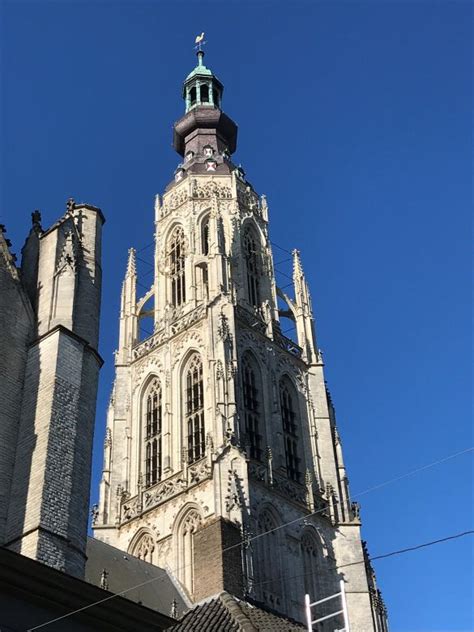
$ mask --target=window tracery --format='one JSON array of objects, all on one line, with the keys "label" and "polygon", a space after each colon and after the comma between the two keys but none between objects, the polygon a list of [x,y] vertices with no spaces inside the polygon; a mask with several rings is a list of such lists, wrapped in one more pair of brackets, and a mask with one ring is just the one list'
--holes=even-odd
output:
[{"label": "window tracery", "polygon": [[313,533],[306,531],[303,535],[301,541],[301,546],[303,561],[304,585],[305,593],[310,595],[311,601],[322,599],[325,595],[322,594],[321,578],[320,557],[321,551],[318,543]]},{"label": "window tracery", "polygon": [[262,436],[260,426],[260,419],[262,414],[261,389],[261,381],[258,369],[250,354],[246,354],[243,359],[242,364],[243,397],[244,411],[245,431],[247,435],[250,448],[250,458],[257,460],[262,461]]},{"label": "window tracery", "polygon": [[243,241],[243,248],[246,268],[247,286],[247,297],[250,304],[257,308],[259,308],[261,304],[260,293],[260,267],[258,243],[250,228],[245,231]]},{"label": "window tracery", "polygon": [[271,512],[267,508],[259,516],[257,526],[257,533],[261,535],[256,541],[257,554],[256,575],[258,592],[263,600],[271,606],[276,606],[280,604],[282,596],[281,583],[281,564],[278,531],[276,530],[277,524]]},{"label": "window tracery", "polygon": [[199,354],[195,353],[191,358],[185,373],[185,391],[184,395],[185,403],[185,426],[187,433],[187,451],[188,463],[192,463],[203,457],[205,452],[205,434],[204,413],[203,380],[203,373],[202,362]]},{"label": "window tracery", "polygon": [[155,548],[155,544],[152,535],[148,533],[144,533],[139,539],[133,549],[133,555],[138,558],[149,563],[153,563],[153,553]]},{"label": "window tracery", "polygon": [[179,569],[180,580],[192,595],[194,591],[194,535],[203,522],[200,513],[195,509],[190,509],[181,522],[178,535],[179,559],[180,564]]},{"label": "window tracery", "polygon": [[283,427],[285,452],[287,474],[289,478],[299,483],[301,479],[300,462],[298,446],[297,419],[295,408],[295,402],[296,394],[294,389],[287,379],[280,381],[280,407]]},{"label": "window tracery", "polygon": [[171,288],[171,302],[174,307],[178,307],[184,303],[186,299],[185,272],[185,244],[184,231],[181,226],[177,226],[173,232],[170,239],[170,243],[168,251],[169,269]]},{"label": "window tracery", "polygon": [[161,479],[162,463],[162,391],[160,381],[156,378],[154,378],[147,390],[146,397],[144,426],[145,424],[145,481],[146,487],[153,485]]}]

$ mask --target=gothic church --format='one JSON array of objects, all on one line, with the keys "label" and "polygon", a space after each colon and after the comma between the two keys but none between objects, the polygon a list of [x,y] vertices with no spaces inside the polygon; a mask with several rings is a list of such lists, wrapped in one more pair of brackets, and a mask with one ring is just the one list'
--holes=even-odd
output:
[{"label": "gothic church", "polygon": [[[46,232],[35,215],[19,272],[5,245],[1,271],[11,300],[2,299],[0,319],[10,337],[2,370],[3,407],[0,428],[0,544],[75,576],[83,577],[87,554],[91,565],[99,542],[168,572],[188,607],[222,595],[231,595],[235,603],[253,603],[283,620],[304,621],[304,593],[316,600],[334,594],[343,579],[351,630],[359,632],[387,632],[386,613],[361,536],[359,506],[351,500],[334,410],[325,382],[323,361],[317,345],[310,295],[298,250],[293,251],[293,296],[277,287],[269,230],[269,211],[266,198],[257,194],[243,170],[231,160],[237,144],[237,125],[222,110],[223,85],[205,64],[199,49],[197,65],[184,82],[185,115],[174,125],[174,147],[182,159],[162,197],[156,195],[154,225],[154,281],[145,296],[137,296],[136,254],[131,248],[121,296],[119,342],[115,357],[115,379],[108,409],[100,499],[92,514],[95,544],[86,551],[86,528],[91,449],[98,373],[101,363],[97,350],[100,291],[100,231],[104,219],[98,208],[70,203],[65,216]],[[281,318],[293,320],[296,342],[282,334]],[[140,320],[153,319],[153,333],[141,340]],[[320,629],[334,630],[338,620]],[[318,614],[331,612],[324,603]]]}]

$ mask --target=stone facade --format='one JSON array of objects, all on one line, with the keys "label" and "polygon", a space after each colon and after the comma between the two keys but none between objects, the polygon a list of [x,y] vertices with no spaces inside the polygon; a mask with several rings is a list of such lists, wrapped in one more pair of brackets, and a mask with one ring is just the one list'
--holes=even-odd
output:
[{"label": "stone facade", "polygon": [[[94,537],[173,572],[194,602],[223,590],[258,601],[280,613],[302,620],[304,593],[320,599],[337,591],[340,579],[345,580],[351,628],[355,632],[385,632],[385,618],[374,619],[366,565],[344,566],[352,561],[364,561],[358,506],[351,501],[334,410],[325,384],[323,361],[316,344],[310,296],[298,251],[293,251],[293,298],[277,287],[268,228],[268,207],[265,197],[257,195],[242,169],[234,165],[230,157],[235,148],[237,127],[220,109],[222,85],[203,64],[201,51],[198,65],[185,82],[186,114],[175,126],[174,146],[184,159],[162,197],[156,197],[154,279],[149,291],[138,299],[135,251],[131,249],[121,297],[119,346],[115,356],[116,374],[108,411],[100,501],[94,512]],[[297,334],[296,342],[284,336],[280,322],[283,317],[293,320]],[[140,320],[153,317],[153,334],[140,339]],[[214,102],[205,99],[214,90]]]},{"label": "stone facade", "polygon": [[22,266],[17,268],[4,237],[0,235],[1,258],[0,263],[1,300],[0,305],[0,396],[2,400],[0,421],[0,545],[76,576],[82,576],[84,571],[93,430],[99,368],[103,362],[97,354],[101,285],[100,247],[103,216],[98,208],[69,200],[65,215],[47,231],[42,230],[39,212],[33,213],[33,226],[22,251]]}]

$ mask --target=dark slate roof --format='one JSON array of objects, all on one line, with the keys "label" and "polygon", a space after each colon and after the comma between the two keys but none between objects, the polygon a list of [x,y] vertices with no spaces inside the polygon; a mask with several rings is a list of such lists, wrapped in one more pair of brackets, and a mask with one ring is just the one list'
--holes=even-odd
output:
[{"label": "dark slate roof", "polygon": [[180,622],[169,628],[166,632],[281,632],[300,632],[307,628],[303,625],[251,604],[247,602],[241,601],[227,593],[223,592],[218,596],[207,602],[197,606],[184,615]]},{"label": "dark slate roof", "polygon": [[177,583],[165,569],[152,565],[99,540],[89,537],[87,545],[87,558],[85,576],[85,580],[90,583],[99,586],[103,569],[107,571],[108,590],[113,593],[119,593],[133,586],[143,585],[128,591],[123,596],[128,599],[169,616],[171,611],[173,601],[175,599],[178,617],[188,610],[191,605]]}]

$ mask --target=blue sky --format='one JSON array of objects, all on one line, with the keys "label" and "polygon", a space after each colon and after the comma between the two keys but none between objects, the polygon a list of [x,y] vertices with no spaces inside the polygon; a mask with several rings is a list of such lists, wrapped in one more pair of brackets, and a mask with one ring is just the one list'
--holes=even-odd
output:
[{"label": "blue sky", "polygon": [[[99,391],[92,497],[97,498],[106,407],[113,376],[112,352],[117,346],[119,295],[128,247],[144,248],[152,241],[154,193],[162,192],[179,160],[171,146],[172,123],[182,115],[181,82],[194,65],[193,37],[204,29],[208,40],[206,62],[225,84],[224,109],[240,125],[237,157],[257,191],[268,195],[272,240],[284,249],[300,248],[312,291],[319,345],[325,353],[327,377],[336,407],[353,494],[468,447],[472,444],[470,385],[471,212],[472,10],[469,2],[289,2],[139,2],[19,2],[1,2],[1,95],[0,214],[18,255],[29,226],[31,211],[40,208],[46,227],[62,213],[68,196],[100,206],[105,214],[101,351],[105,361]],[[361,496],[363,532],[373,556],[472,528],[472,452]],[[392,632],[471,631],[472,538],[466,538],[374,563],[389,611]],[[287,258],[285,251],[274,248],[277,262]],[[286,275],[291,270],[287,261],[276,267]],[[151,262],[150,247],[140,255]],[[148,288],[149,275],[140,280]]]}]

